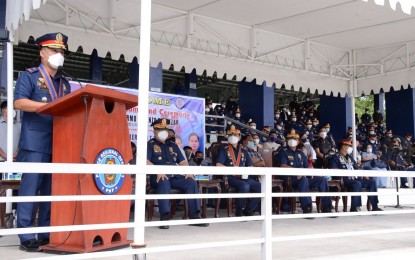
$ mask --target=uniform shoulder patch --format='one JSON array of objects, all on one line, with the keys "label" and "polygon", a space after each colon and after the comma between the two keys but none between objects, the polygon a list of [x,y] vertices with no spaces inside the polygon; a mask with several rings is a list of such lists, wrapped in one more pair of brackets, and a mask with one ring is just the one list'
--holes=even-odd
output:
[{"label": "uniform shoulder patch", "polygon": [[33,68],[28,68],[27,71],[31,74],[38,71],[38,67],[31,67]]}]

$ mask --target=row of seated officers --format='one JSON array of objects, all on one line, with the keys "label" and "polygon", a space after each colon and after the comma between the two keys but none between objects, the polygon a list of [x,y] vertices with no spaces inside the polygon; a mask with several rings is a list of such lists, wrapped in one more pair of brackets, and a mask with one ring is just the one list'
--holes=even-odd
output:
[{"label": "row of seated officers", "polygon": [[[147,165],[175,165],[184,166],[188,165],[180,149],[175,143],[168,140],[169,119],[158,119],[151,124],[154,130],[154,138],[148,141],[147,152]],[[227,167],[251,167],[261,162],[260,155],[253,150],[251,136],[244,138],[244,145],[240,145],[241,133],[233,124],[227,131],[228,144],[223,145],[217,154],[216,166]],[[172,188],[177,189],[186,194],[193,194],[198,193],[198,185],[193,175],[169,174],[159,174],[150,176],[150,185],[160,194],[169,194]],[[293,130],[286,135],[287,149],[281,149],[277,155],[278,167],[309,168],[309,163],[302,150],[296,148],[300,143],[300,136]],[[308,192],[316,187],[320,192],[329,192],[328,178],[317,176],[290,176],[284,178],[285,184],[290,179],[293,188],[301,192]],[[358,169],[358,165],[351,155],[352,147],[350,140],[341,140],[339,144],[339,151],[330,159],[329,168],[349,170]],[[261,185],[256,176],[248,175],[228,176],[228,184],[240,193],[261,193]],[[370,192],[378,191],[374,179],[363,177],[352,177],[342,177],[345,187],[352,192],[360,192],[364,187]],[[236,209],[236,216],[252,216],[259,204],[261,198],[252,198],[248,200],[238,197],[235,201]],[[190,219],[199,219],[201,210],[199,199],[187,199]],[[160,220],[168,220],[170,216],[170,207],[169,200],[158,200]],[[300,197],[300,203],[303,213],[312,213],[312,197]],[[332,202],[330,196],[321,197],[323,214],[332,212]],[[356,212],[362,205],[361,196],[352,196],[350,212]],[[378,206],[378,196],[369,196],[372,211],[382,211]],[[196,224],[195,226],[206,226],[209,224]],[[163,230],[169,226],[160,226]]]}]

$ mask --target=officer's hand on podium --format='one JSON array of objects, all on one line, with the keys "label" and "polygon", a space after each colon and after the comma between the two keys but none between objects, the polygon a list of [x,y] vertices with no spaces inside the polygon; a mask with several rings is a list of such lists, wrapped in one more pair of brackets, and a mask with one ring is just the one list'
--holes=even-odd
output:
[{"label": "officer's hand on podium", "polygon": [[188,174],[184,177],[187,179],[189,178],[194,180],[195,179],[193,174]]},{"label": "officer's hand on podium", "polygon": [[157,183],[161,180],[168,180],[168,178],[166,174],[158,174],[157,177],[157,181],[156,179]]}]

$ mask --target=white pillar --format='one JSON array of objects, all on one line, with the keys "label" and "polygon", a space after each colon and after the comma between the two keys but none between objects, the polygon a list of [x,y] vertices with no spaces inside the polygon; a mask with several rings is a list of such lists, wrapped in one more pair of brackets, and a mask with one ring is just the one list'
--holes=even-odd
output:
[{"label": "white pillar", "polygon": [[[139,73],[139,108],[137,114],[138,121],[137,130],[137,149],[136,164],[137,169],[145,167],[147,155],[148,109],[149,84],[150,50],[151,17],[151,0],[141,0],[141,13],[140,34]],[[144,226],[145,222],[145,201],[137,198],[142,198],[145,196],[146,186],[146,174],[136,174],[136,181],[135,196],[136,194],[134,221],[135,225],[134,230],[134,244],[137,246],[144,245],[145,234],[145,230]]]},{"label": "white pillar", "polygon": [[14,154],[13,147],[13,103],[13,49],[13,43],[8,41],[7,46],[7,101],[8,105],[7,114],[8,118],[7,127],[7,162],[12,162],[13,160],[13,152]]},{"label": "white pillar", "polygon": [[272,174],[266,174],[261,177],[261,193],[265,193],[265,197],[261,199],[261,214],[265,217],[262,223],[261,238],[264,239],[264,243],[261,244],[261,260],[272,260],[272,248],[273,244],[272,239]]}]

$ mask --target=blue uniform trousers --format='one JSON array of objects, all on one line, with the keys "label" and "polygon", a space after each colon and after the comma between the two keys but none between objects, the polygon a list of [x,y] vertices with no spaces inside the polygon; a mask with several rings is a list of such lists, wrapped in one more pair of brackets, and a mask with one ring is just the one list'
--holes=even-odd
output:
[{"label": "blue uniform trousers", "polygon": [[[245,179],[238,178],[234,176],[229,176],[228,178],[228,182],[230,186],[238,190],[238,193],[260,193],[261,191],[261,183],[251,178]],[[260,201],[260,198],[251,198],[249,203],[246,207],[247,211],[248,210],[254,211],[258,205]],[[246,198],[237,198],[236,200],[235,198],[236,210],[238,211],[242,211],[245,207],[245,202]]]},{"label": "blue uniform trousers", "polygon": [[[33,225],[37,206],[39,206],[38,223],[38,227],[46,226],[50,226],[50,202],[22,202],[17,204],[17,228],[23,228],[32,227]],[[43,195],[47,196],[51,194],[51,174],[33,173],[23,173],[18,194],[20,196],[30,196]],[[18,154],[17,159],[18,162],[51,162],[51,154],[47,154],[25,150],[21,149]],[[19,234],[20,242],[22,243],[31,239],[36,239],[35,234]],[[38,239],[49,239],[49,233],[38,233]]]},{"label": "blue uniform trousers", "polygon": [[[352,179],[344,177],[343,180],[345,186],[352,192],[361,192],[363,187],[364,188],[366,189],[370,192],[377,192],[376,181],[372,179]],[[361,197],[362,196],[352,196],[351,199],[351,208],[354,209],[358,207],[362,206]],[[368,196],[370,202],[372,206],[372,207],[377,208],[379,202],[377,196]]]},{"label": "blue uniform trousers", "polygon": [[[311,189],[316,188],[321,192],[328,192],[329,189],[327,179],[322,177],[316,176],[312,178],[304,177],[303,177],[299,179],[298,180],[296,176],[290,176],[293,188],[297,189],[299,193],[300,192],[309,192],[310,190]],[[303,210],[308,207],[312,205],[312,201],[311,197],[301,197],[299,198],[301,207]],[[321,199],[323,207],[331,206],[331,198],[327,196],[325,196],[321,198]]]},{"label": "blue uniform trousers", "polygon": [[[157,183],[157,175],[151,175],[150,182],[151,186],[157,190],[157,194],[170,194],[171,189],[177,189],[181,191],[186,194],[199,194],[198,186],[196,181],[190,178],[186,179],[185,176],[180,175],[176,175],[172,177],[167,176],[170,178],[167,180],[161,180]],[[193,215],[199,214],[200,210],[200,199],[188,199],[187,201],[188,203],[189,215],[191,218],[195,216]],[[170,212],[170,205],[169,200],[158,200],[160,216]]]}]

